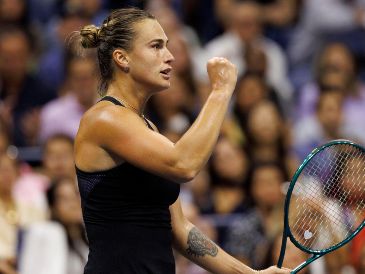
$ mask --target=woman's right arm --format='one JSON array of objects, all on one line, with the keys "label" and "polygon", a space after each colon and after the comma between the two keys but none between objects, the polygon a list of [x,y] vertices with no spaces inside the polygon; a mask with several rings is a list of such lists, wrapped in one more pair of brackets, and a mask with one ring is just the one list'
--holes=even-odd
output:
[{"label": "woman's right arm", "polygon": [[234,90],[237,78],[237,70],[234,65],[224,58],[213,58],[207,63],[207,68],[211,83],[212,91],[202,109],[196,120],[193,124],[177,143],[173,143],[159,133],[149,130],[139,116],[127,109],[113,106],[105,108],[88,120],[87,123],[82,122],[80,127],[88,125],[92,125],[88,131],[90,134],[87,139],[93,138],[93,142],[131,163],[151,172],[173,180],[179,182],[183,182],[191,180],[205,164],[209,157],[217,140],[228,106],[231,97]]}]

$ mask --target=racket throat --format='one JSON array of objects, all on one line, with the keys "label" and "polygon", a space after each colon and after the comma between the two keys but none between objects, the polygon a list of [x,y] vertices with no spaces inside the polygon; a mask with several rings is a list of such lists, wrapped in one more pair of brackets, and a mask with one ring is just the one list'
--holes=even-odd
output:
[{"label": "racket throat", "polygon": [[324,255],[326,254],[317,254],[315,255],[314,255],[304,262],[296,267],[296,268],[291,271],[291,274],[295,274],[302,270],[305,267],[311,263]]},{"label": "racket throat", "polygon": [[282,267],[284,258],[285,256],[286,245],[287,241],[287,237],[285,232],[283,233],[281,249],[279,259],[277,265],[280,269]]}]

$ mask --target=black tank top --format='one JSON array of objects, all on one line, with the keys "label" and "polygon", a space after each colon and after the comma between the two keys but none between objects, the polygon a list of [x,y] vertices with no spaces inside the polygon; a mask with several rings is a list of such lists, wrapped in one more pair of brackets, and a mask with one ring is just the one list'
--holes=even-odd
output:
[{"label": "black tank top", "polygon": [[[89,243],[90,252],[84,274],[148,274],[170,274],[175,273],[175,264],[172,249],[171,217],[168,207],[175,202],[179,194],[180,188],[178,184],[143,170],[128,163],[124,163],[108,170],[92,172],[86,172],[76,168],[78,182],[81,198],[82,211]],[[121,103],[113,97],[106,96],[100,100],[106,100],[123,107]],[[153,130],[149,122],[145,119],[146,124]]]}]

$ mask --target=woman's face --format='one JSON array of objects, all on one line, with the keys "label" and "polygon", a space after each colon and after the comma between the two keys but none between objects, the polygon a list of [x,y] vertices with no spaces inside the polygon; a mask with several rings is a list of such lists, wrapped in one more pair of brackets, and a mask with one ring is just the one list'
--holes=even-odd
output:
[{"label": "woman's face", "polygon": [[355,67],[353,57],[350,52],[344,45],[338,44],[333,44],[328,47],[325,51],[323,55],[322,60],[323,65],[331,66],[336,68],[343,72],[347,73],[351,75],[355,72]]},{"label": "woman's face", "polygon": [[173,56],[167,48],[167,44],[168,40],[162,28],[156,20],[150,19],[146,19],[136,23],[134,27],[136,34],[133,44],[132,50],[128,52],[129,62],[129,67],[130,75],[134,81],[144,88],[153,91],[159,91],[170,87],[171,69],[171,64],[174,59]]},{"label": "woman's face", "polygon": [[59,178],[73,176],[75,172],[74,165],[73,148],[72,144],[65,140],[61,139],[54,139],[47,144],[43,160],[43,164],[49,177],[53,180],[55,180]]},{"label": "woman's face", "polygon": [[248,119],[248,124],[249,130],[255,140],[259,144],[271,144],[277,142],[277,141],[281,134],[281,119],[277,110],[273,104],[268,102],[263,102],[254,107],[251,112]]},{"label": "woman's face", "polygon": [[246,112],[248,111],[255,105],[260,101],[264,99],[267,91],[266,91],[265,87],[259,78],[255,77],[248,77],[244,79],[238,84],[237,101],[237,103],[241,111]]},{"label": "woman's face", "polygon": [[223,138],[219,140],[213,153],[212,163],[216,171],[222,178],[229,179],[238,183],[242,183],[246,173],[247,169],[247,160],[243,151],[238,147],[234,146],[228,139]]},{"label": "woman's face", "polygon": [[256,203],[267,208],[272,208],[278,205],[282,202],[281,185],[284,181],[284,177],[280,169],[275,166],[265,166],[256,169],[253,174],[252,183],[252,193],[254,200],[255,198]]},{"label": "woman's face", "polygon": [[77,191],[76,184],[73,180],[65,179],[65,181],[60,184],[57,188],[55,192],[55,203],[53,209],[54,213],[61,222],[65,224],[79,224],[82,220],[82,215],[79,195]]}]

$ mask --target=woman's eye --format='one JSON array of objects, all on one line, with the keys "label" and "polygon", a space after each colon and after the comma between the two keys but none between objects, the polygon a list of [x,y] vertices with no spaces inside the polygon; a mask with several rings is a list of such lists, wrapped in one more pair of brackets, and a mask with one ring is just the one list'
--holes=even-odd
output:
[{"label": "woman's eye", "polygon": [[160,44],[156,44],[152,46],[154,47],[152,48],[161,49],[162,47],[162,45]]}]

